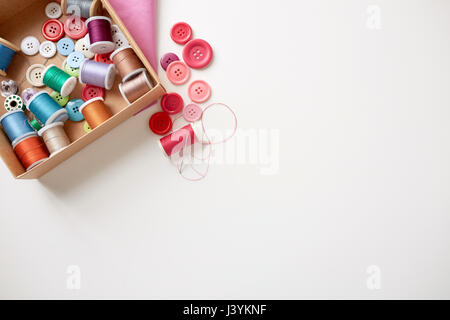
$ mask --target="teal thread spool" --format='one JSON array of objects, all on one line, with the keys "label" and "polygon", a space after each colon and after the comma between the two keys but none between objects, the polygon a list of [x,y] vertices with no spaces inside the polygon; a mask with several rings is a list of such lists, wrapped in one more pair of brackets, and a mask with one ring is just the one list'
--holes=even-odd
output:
[{"label": "teal thread spool", "polygon": [[56,91],[60,93],[62,97],[69,96],[75,88],[77,84],[77,80],[76,79],[54,65],[49,65],[44,71],[44,76],[43,81],[45,85]]},{"label": "teal thread spool", "polygon": [[57,122],[64,122],[68,119],[68,115],[67,110],[63,109],[46,91],[41,91],[33,96],[29,101],[27,105],[28,110],[32,112],[39,121],[44,124],[47,125]]}]

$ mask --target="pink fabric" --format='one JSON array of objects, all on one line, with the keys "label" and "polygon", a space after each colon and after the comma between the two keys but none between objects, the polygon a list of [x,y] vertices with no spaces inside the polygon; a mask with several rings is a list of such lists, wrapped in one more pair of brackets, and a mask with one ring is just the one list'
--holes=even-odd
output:
[{"label": "pink fabric", "polygon": [[143,52],[153,67],[154,70],[157,71],[156,34],[156,4],[157,0],[109,0],[109,1]]}]

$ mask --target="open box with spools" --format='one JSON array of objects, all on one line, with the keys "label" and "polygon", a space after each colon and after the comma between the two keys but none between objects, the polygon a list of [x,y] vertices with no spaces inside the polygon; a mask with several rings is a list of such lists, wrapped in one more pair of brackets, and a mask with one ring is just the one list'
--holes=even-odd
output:
[{"label": "open box with spools", "polygon": [[[0,130],[0,155],[15,178],[22,179],[37,179],[141,110],[147,107],[164,95],[165,91],[157,75],[107,0],[93,0],[90,4],[86,14],[86,8],[81,8],[82,15],[90,15],[83,20],[91,32],[90,21],[95,21],[95,27],[102,28],[107,20],[99,17],[108,17],[111,22],[112,32],[120,32],[129,46],[110,46],[109,41],[104,42],[96,35],[88,36],[90,45],[96,44],[99,59],[85,59],[80,65],[78,78],[70,72],[74,70],[67,66],[67,56],[61,55],[59,51],[49,59],[41,54],[26,55],[22,52],[16,52],[10,62],[0,74],[0,81],[12,80],[19,86],[17,95],[21,95],[24,90],[31,87],[37,91],[29,98],[26,112],[7,111],[3,106],[6,99],[0,96],[0,117],[13,119],[25,116],[28,122],[23,129],[25,133],[13,141],[16,136],[12,137],[6,120]],[[9,49],[16,50],[20,47],[23,39],[29,36],[36,37],[40,42],[44,42],[43,26],[49,19],[46,7],[53,0],[26,0],[16,1],[0,0],[0,44],[2,48],[3,60],[7,59],[5,52],[9,54]],[[65,132],[68,140],[65,146],[56,152],[49,152],[50,156],[35,163],[26,170],[22,156],[28,146],[22,142],[25,136],[31,142],[26,132],[31,122],[37,120],[43,128],[39,133],[28,134],[34,139],[44,144],[59,132]],[[101,86],[105,89],[104,101],[97,96],[82,105],[84,121],[74,121],[66,118],[63,104],[68,102],[63,94],[69,93],[70,99],[80,98],[86,95],[82,90],[86,85]],[[33,87],[26,78],[27,71],[34,65],[44,65],[46,69],[34,72],[32,76],[52,77],[57,80],[44,80],[45,86]],[[146,86],[132,90],[128,87],[137,79],[142,81]],[[41,112],[37,107],[53,104],[57,110]],[[126,65],[121,63],[129,57],[136,57],[137,61]],[[56,19],[63,22],[73,16],[63,15]],[[93,130],[85,129],[89,121],[96,126]],[[65,43],[58,43],[58,50],[66,50]],[[73,0],[63,0],[61,6],[66,9],[67,3]],[[109,65],[102,64],[102,59],[110,58]],[[106,74],[103,78],[96,76],[95,72]],[[110,50],[116,53],[111,56],[104,56]],[[110,73],[112,62],[117,72]],[[51,91],[57,91],[56,95],[49,99]],[[47,46],[44,51],[51,51],[51,46]],[[95,110],[95,114],[89,115],[90,110]],[[59,125],[58,119],[63,121],[63,126]],[[62,106],[58,109],[53,101]],[[11,100],[15,107],[18,102]],[[49,30],[53,32],[53,26]]]}]

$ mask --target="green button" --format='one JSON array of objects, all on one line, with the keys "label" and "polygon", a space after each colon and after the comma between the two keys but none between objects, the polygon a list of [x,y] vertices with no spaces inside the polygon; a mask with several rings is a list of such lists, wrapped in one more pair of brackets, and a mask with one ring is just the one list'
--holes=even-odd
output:
[{"label": "green button", "polygon": [[88,123],[86,121],[84,124],[84,131],[87,133],[91,132],[92,130]]},{"label": "green button", "polygon": [[74,77],[78,77],[79,75],[79,68],[73,68],[68,65],[66,61],[64,64],[64,71],[70,75]]},{"label": "green button", "polygon": [[54,91],[50,93],[50,96],[62,107],[63,107],[67,104],[69,100],[69,96],[63,97],[60,94],[60,93]]}]

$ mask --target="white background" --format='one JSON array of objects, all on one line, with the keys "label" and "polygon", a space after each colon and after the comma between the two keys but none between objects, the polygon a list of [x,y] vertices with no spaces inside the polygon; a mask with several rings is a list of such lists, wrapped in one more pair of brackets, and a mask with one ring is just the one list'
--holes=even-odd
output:
[{"label": "white background", "polygon": [[[191,24],[197,37],[205,38],[214,46],[216,56],[211,67],[193,74],[193,79],[205,79],[211,83],[214,93],[211,101],[224,101],[237,111],[241,133],[274,132],[279,135],[279,145],[270,143],[268,150],[279,165],[273,175],[262,174],[267,165],[262,157],[244,164],[213,165],[207,178],[203,182],[194,183],[183,180],[163,156],[156,143],[157,139],[148,129],[148,118],[159,106],[134,117],[54,170],[39,181],[15,181],[2,163],[0,167],[0,298],[261,298],[265,299],[334,298],[450,298],[450,125],[450,2],[445,0],[366,0],[274,1],[163,0],[159,8],[159,54],[171,51],[181,54],[181,48],[170,40],[169,31],[174,22],[185,20]],[[81,271],[81,290],[70,290],[66,287],[68,266],[77,265]],[[381,30],[372,30],[366,26],[370,4],[381,8]],[[370,265],[379,267],[379,290],[369,290],[367,269]],[[169,90],[185,93],[185,87],[173,88],[162,74],[162,80]]]}]

